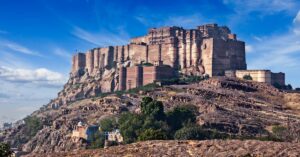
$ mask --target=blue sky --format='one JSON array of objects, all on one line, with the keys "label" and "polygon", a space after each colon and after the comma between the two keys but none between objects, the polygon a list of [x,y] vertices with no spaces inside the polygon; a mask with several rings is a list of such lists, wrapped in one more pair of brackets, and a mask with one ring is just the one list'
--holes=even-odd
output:
[{"label": "blue sky", "polygon": [[286,72],[287,82],[296,87],[300,87],[299,77],[300,59],[300,1],[296,0],[196,0],[162,0],[158,1],[120,0],[112,0],[108,1],[96,0],[30,0],[26,1],[14,0],[0,0],[0,117],[0,121],[13,121],[21,118],[42,106],[54,98],[67,79],[70,68],[72,54],[77,50],[82,51],[101,46],[126,44],[131,37],[144,35],[149,28],[163,26],[182,26],[186,28],[192,28],[205,23],[217,23],[221,25],[227,25],[233,32],[237,34],[239,39],[246,42],[248,69],[270,69],[276,72],[282,71]]}]

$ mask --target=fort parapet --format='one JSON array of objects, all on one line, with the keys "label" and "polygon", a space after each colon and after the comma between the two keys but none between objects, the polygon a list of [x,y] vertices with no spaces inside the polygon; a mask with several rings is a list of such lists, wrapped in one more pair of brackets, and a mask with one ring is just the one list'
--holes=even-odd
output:
[{"label": "fort parapet", "polygon": [[238,70],[234,71],[230,70],[232,71],[226,71],[225,74],[226,76],[231,77],[236,77],[242,79],[245,77],[243,76],[251,76],[251,77],[253,81],[266,83],[274,85],[275,84],[279,84],[280,86],[284,86],[285,84],[285,74],[281,72],[279,73],[274,73],[269,70]]}]

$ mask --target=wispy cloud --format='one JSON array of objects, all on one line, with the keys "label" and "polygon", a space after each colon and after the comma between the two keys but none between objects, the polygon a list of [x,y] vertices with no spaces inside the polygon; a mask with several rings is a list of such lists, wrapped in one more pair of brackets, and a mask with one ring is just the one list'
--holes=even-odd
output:
[{"label": "wispy cloud", "polygon": [[253,46],[253,51],[256,51],[255,55],[256,55],[255,59],[251,60],[249,63],[250,68],[271,68],[284,70],[293,67],[300,67],[299,59],[300,51],[300,34],[294,31],[297,30],[297,25],[291,25],[292,28],[286,32],[282,34],[276,34],[265,38],[264,42],[260,42],[260,41],[257,42],[252,44]]},{"label": "wispy cloud", "polygon": [[223,3],[230,6],[234,8],[234,10],[238,13],[242,13],[257,12],[264,15],[272,14],[278,12],[284,11],[288,12],[292,12],[296,10],[299,5],[298,4],[298,0],[223,0]]},{"label": "wispy cloud", "polygon": [[[298,10],[300,6],[300,4],[299,0],[223,0],[223,4],[225,5],[233,11],[231,14],[226,16],[228,19],[227,25],[234,27],[239,27],[241,24],[245,24],[251,20],[256,20],[254,21],[260,20],[264,21],[265,18],[280,14],[287,16],[294,16],[294,15]],[[281,23],[284,24],[286,23]]]},{"label": "wispy cloud", "polygon": [[166,22],[165,20],[164,23],[165,25],[172,26],[181,26],[185,28],[195,28],[195,27],[200,25],[200,24],[204,23],[204,21],[201,15],[199,14],[192,14],[194,15],[182,16],[176,16],[167,18]]},{"label": "wispy cloud", "polygon": [[258,67],[258,66],[266,68],[275,67],[282,67],[283,70],[285,66],[292,66],[299,65],[298,60],[292,55],[299,54],[300,54],[300,36],[292,32],[282,35],[276,35],[268,37],[268,40],[262,43],[258,42],[253,45],[253,48],[256,53],[254,54],[257,56],[250,64],[251,67]]},{"label": "wispy cloud", "polygon": [[299,10],[296,16],[293,20],[293,23],[300,23],[300,12]]},{"label": "wispy cloud", "polygon": [[60,73],[51,71],[45,68],[41,68],[33,70],[29,69],[17,69],[0,66],[0,79],[11,82],[18,83],[32,83],[41,85],[52,86],[59,86],[63,85],[66,81],[66,78],[61,74]]},{"label": "wispy cloud", "polygon": [[246,53],[250,53],[253,52],[253,48],[252,45],[246,45],[245,48]]},{"label": "wispy cloud", "polygon": [[[3,81],[0,79],[1,88],[0,89],[0,93],[4,93],[6,96],[6,98],[0,99],[0,123],[3,122],[11,122],[23,118],[39,108],[44,104],[48,103],[50,99],[54,98],[57,92],[61,87],[57,88],[50,88],[42,86],[37,88],[37,86],[32,84],[17,84]],[[15,114],[10,114],[13,113]]]},{"label": "wispy cloud", "polygon": [[70,60],[72,55],[70,54],[72,53],[70,53],[65,50],[61,48],[55,48],[53,52],[54,54],[63,58],[67,60]]},{"label": "wispy cloud", "polygon": [[16,52],[28,55],[37,56],[42,57],[42,55],[38,52],[30,49],[24,46],[14,42],[5,40],[0,40],[0,48],[7,50]]},{"label": "wispy cloud", "polygon": [[113,33],[108,31],[94,32],[89,32],[79,27],[74,27],[73,31],[71,33],[75,36],[85,41],[93,44],[99,46],[107,46],[116,45],[120,45],[128,43],[129,39],[130,38],[128,34],[122,31],[119,31],[122,33]]},{"label": "wispy cloud", "polygon": [[262,42],[263,40],[263,38],[262,37],[254,36],[252,37],[257,41]]},{"label": "wispy cloud", "polygon": [[194,14],[182,16],[173,16],[165,17],[162,19],[157,20],[156,17],[152,17],[147,15],[144,15],[136,16],[135,19],[146,26],[152,27],[169,26],[178,26],[186,28],[194,28],[208,21],[208,19],[203,18],[203,17],[200,13],[196,13]]}]

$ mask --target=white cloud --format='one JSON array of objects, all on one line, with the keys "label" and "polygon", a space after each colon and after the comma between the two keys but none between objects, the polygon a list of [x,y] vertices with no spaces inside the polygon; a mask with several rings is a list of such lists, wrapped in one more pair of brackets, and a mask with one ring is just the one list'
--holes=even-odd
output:
[{"label": "white cloud", "polygon": [[54,72],[44,68],[34,69],[36,70],[26,69],[16,69],[5,67],[1,66],[3,67],[0,67],[0,78],[6,81],[14,82],[18,83],[19,82],[29,83],[33,83],[41,85],[54,86],[59,86],[63,85],[66,81],[66,78],[61,74],[57,72]]},{"label": "white cloud", "polygon": [[260,42],[264,41],[263,40],[263,38],[257,36],[253,36],[254,39]]},{"label": "white cloud", "polygon": [[110,32],[106,31],[95,33],[89,32],[83,29],[78,27],[74,27],[74,29],[71,33],[75,36],[83,40],[98,46],[107,46],[118,45],[122,45],[128,43],[129,39],[129,36],[125,33],[121,31],[120,32],[122,33],[117,34]]},{"label": "white cloud", "polygon": [[297,14],[293,20],[293,31],[296,35],[300,35],[300,9]]},{"label": "white cloud", "polygon": [[296,35],[300,35],[300,30],[298,29],[293,29],[293,31]]},{"label": "white cloud", "polygon": [[4,47],[4,49],[16,52],[21,53],[28,55],[39,56],[41,57],[42,55],[38,52],[31,50],[24,46],[10,41],[2,40],[0,42],[0,47],[2,47],[2,51]]},{"label": "white cloud", "polygon": [[293,20],[294,23],[300,23],[300,10],[299,10],[296,16]]},{"label": "white cloud", "polygon": [[0,76],[0,83],[1,85],[0,89],[0,93],[3,93],[5,97],[0,98],[0,121],[11,122],[23,118],[39,108],[43,105],[48,103],[51,99],[55,98],[59,90],[61,90],[62,86],[45,84],[44,82],[38,82],[40,83],[32,82],[21,83],[3,80]]},{"label": "white cloud", "polygon": [[284,34],[278,34],[271,36],[265,38],[264,42],[260,42],[252,43],[253,47],[254,54],[250,53],[247,58],[248,69],[269,69],[273,71],[277,72],[281,71],[286,73],[286,77],[287,83],[293,82],[293,85],[300,85],[295,78],[300,77],[299,73],[300,61],[299,63],[300,57],[300,39],[298,35],[291,31]]},{"label": "white cloud", "polygon": [[[281,71],[286,73],[286,77],[287,83],[293,82],[293,85],[300,86],[299,81],[296,79],[300,77],[299,69],[300,65],[299,59],[300,61],[300,32],[299,25],[294,22],[291,22],[291,29],[284,32],[280,34],[275,34],[268,36],[263,37],[263,42],[258,40],[251,44],[253,49],[256,53],[252,54],[253,53],[248,54],[248,69],[268,69],[272,70],[276,72]],[[294,18],[296,19],[298,15]]]},{"label": "white cloud", "polygon": [[68,60],[71,60],[72,55],[70,54],[72,53],[70,53],[65,50],[61,48],[55,48],[53,52],[55,55],[59,56]]},{"label": "white cloud", "polygon": [[39,55],[38,53],[28,49],[28,48],[22,46],[15,43],[7,43],[6,46],[12,50],[15,51],[30,55]]},{"label": "white cloud", "polygon": [[253,52],[253,47],[250,45],[246,45],[245,47],[246,53],[250,53]]}]

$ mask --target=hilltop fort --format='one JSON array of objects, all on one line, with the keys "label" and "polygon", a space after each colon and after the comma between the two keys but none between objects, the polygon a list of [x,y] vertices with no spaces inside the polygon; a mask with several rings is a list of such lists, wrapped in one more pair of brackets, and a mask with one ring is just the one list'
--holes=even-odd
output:
[{"label": "hilltop fort", "polygon": [[238,40],[236,34],[233,34],[229,28],[225,26],[219,26],[216,24],[207,24],[199,26],[195,29],[185,29],[181,27],[169,27],[153,28],[149,29],[148,34],[140,37],[132,38],[129,44],[120,46],[112,46],[100,48],[95,48],[90,50],[85,53],[78,53],[73,56],[72,61],[72,66],[71,77],[76,77],[84,75],[100,78],[106,77],[104,75],[110,73],[114,79],[109,83],[110,87],[104,87],[107,92],[119,90],[123,90],[137,87],[151,83],[156,80],[168,79],[169,78],[178,77],[178,73],[197,76],[203,75],[214,76],[222,76],[237,77],[242,78],[246,75],[250,75],[254,81],[265,82],[271,84],[285,85],[285,77],[284,73],[273,73],[269,70],[247,70],[245,50],[245,42]]},{"label": "hilltop fort", "polygon": [[[272,144],[265,142],[260,142],[256,140],[272,140],[290,142],[299,141],[300,111],[300,97],[298,93],[284,91],[273,87],[272,85],[285,85],[285,73],[274,73],[269,70],[248,70],[246,62],[245,43],[239,40],[227,27],[214,24],[208,24],[189,30],[178,27],[151,28],[147,35],[131,39],[127,45],[96,48],[89,50],[85,53],[78,53],[73,56],[70,78],[59,93],[57,97],[20,122],[0,132],[0,141],[9,142],[12,147],[30,153],[29,156],[57,152],[80,151],[75,155],[82,155],[82,152],[93,153],[84,149],[91,148],[94,136],[101,130],[103,145],[118,144],[128,140],[128,134],[123,132],[124,128],[119,124],[109,130],[101,129],[101,120],[114,117],[117,123],[121,115],[126,112],[137,116],[137,119],[127,118],[138,121],[133,123],[127,121],[124,125],[134,127],[126,130],[140,130],[134,128],[142,128],[139,124],[148,127],[148,120],[139,119],[143,112],[141,107],[145,97],[153,99],[161,108],[164,113],[171,113],[176,107],[192,107],[195,112],[195,126],[208,131],[214,130],[218,132],[207,133],[200,131],[201,135],[214,135],[211,139],[229,137],[225,142],[229,142],[238,148],[243,144],[247,146],[249,142],[241,141],[236,139],[252,139],[259,147]],[[183,141],[167,141],[154,146],[148,142],[137,143],[147,151],[160,145],[173,145],[160,152],[152,152],[157,156],[162,156],[166,153],[186,147],[191,145],[181,145]],[[117,150],[130,149],[124,152],[132,153],[131,148],[137,146],[133,144],[99,151],[101,153],[106,150],[108,154],[114,153],[123,154]],[[168,122],[154,123],[159,125],[152,128],[167,129],[170,128]],[[180,128],[174,133],[168,129],[163,132],[172,132],[167,136],[173,140],[177,131],[182,132]],[[177,80],[172,83],[160,86],[164,81],[173,79]],[[217,140],[206,140],[203,144],[208,145]],[[284,134],[273,131],[279,128],[283,128]],[[134,142],[141,136],[134,132]],[[176,111],[174,117],[183,118]],[[205,152],[195,147],[194,152]],[[249,154],[240,152],[242,157]],[[279,143],[272,143],[277,148]],[[179,150],[180,156],[185,155]],[[159,124],[168,125],[165,128]],[[60,156],[51,153],[50,156]],[[247,81],[250,77],[254,81]],[[264,152],[262,149],[257,152]],[[216,142],[222,143],[222,140]]]}]

